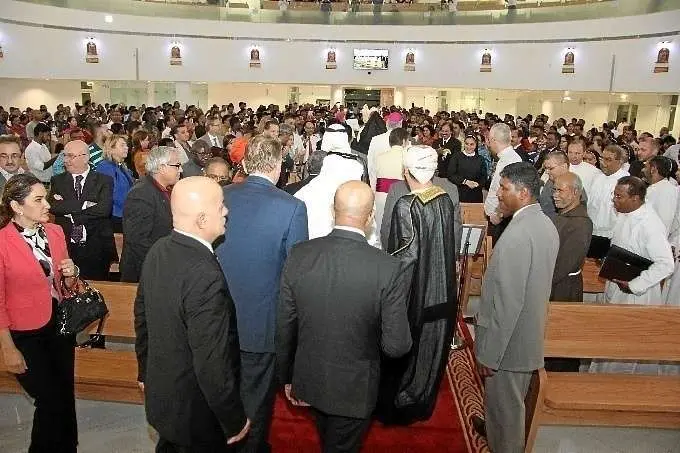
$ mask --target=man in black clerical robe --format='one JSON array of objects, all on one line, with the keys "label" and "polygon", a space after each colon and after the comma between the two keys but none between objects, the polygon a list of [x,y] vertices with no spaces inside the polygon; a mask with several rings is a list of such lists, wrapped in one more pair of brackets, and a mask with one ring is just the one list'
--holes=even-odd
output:
[{"label": "man in black clerical robe", "polygon": [[454,206],[450,198],[443,189],[431,183],[437,164],[437,153],[431,147],[417,146],[408,149],[404,155],[404,177],[411,192],[398,200],[393,212],[387,251],[398,257],[413,270],[408,301],[408,315],[413,343],[412,351],[400,359],[385,358],[382,362],[381,388],[376,415],[382,422],[390,424],[408,424],[418,421],[429,419],[433,412],[438,392],[447,361],[454,328],[457,305],[455,260],[456,250],[454,231]]}]

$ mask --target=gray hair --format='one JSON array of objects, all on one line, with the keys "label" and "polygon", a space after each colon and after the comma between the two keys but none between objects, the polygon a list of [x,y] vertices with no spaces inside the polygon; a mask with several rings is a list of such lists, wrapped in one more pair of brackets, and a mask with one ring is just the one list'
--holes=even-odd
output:
[{"label": "gray hair", "polygon": [[157,146],[152,149],[149,154],[145,166],[146,172],[152,175],[157,174],[160,170],[162,166],[167,165],[170,161],[172,157],[172,153],[177,153],[178,151],[175,147],[165,146]]},{"label": "gray hair", "polygon": [[503,123],[496,123],[491,127],[490,132],[490,136],[494,137],[497,142],[502,145],[509,146],[511,142],[511,129],[507,124]]},{"label": "gray hair", "polygon": [[575,173],[571,172],[567,173],[570,177],[569,178],[569,183],[573,190],[580,194],[584,193],[583,192],[583,184],[581,179],[579,175]]},{"label": "gray hair", "polygon": [[294,127],[285,123],[283,123],[279,125],[279,135],[293,135],[295,131]]},{"label": "gray hair", "polygon": [[323,151],[313,151],[309,156],[306,165],[306,169],[308,174],[313,175],[317,175],[320,173],[323,163],[324,158],[327,156],[327,152]]}]

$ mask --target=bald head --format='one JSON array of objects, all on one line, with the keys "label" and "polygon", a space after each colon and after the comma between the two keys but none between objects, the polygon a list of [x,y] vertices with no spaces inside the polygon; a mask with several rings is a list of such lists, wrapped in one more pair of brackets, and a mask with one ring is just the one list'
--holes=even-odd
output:
[{"label": "bald head", "polygon": [[223,204],[223,197],[222,190],[218,183],[207,177],[198,176],[182,179],[172,189],[171,206],[174,229],[195,235],[211,243],[224,233],[226,210]]},{"label": "bald head", "polygon": [[87,169],[89,165],[89,155],[88,146],[83,140],[74,140],[67,143],[64,148],[64,165],[66,170],[73,175],[83,174]]},{"label": "bald head", "polygon": [[368,225],[371,223],[374,205],[374,196],[370,186],[360,181],[350,181],[341,185],[336,191],[334,201],[335,225],[349,226],[366,231]]}]

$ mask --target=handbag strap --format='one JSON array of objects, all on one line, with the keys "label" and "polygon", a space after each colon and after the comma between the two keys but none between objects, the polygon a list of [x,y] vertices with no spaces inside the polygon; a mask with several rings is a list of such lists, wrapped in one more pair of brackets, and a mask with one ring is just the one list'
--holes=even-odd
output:
[{"label": "handbag strap", "polygon": [[96,332],[90,335],[90,338],[82,343],[76,344],[76,347],[81,348],[87,348],[92,347],[93,344],[100,342],[103,336],[102,335],[104,321],[104,317],[99,319],[99,320]]}]

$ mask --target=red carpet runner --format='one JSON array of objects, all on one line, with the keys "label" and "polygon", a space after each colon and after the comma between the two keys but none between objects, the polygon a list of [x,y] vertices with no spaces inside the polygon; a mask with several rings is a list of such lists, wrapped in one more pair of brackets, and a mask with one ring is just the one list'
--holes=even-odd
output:
[{"label": "red carpet runner", "polygon": [[[475,371],[472,351],[468,347],[460,351],[453,351],[450,356],[446,374],[443,380],[432,418],[426,422],[417,423],[407,427],[386,427],[378,422],[374,422],[367,436],[362,453],[418,453],[422,452],[451,453],[488,453],[485,441],[477,437],[469,423],[470,415],[483,413],[480,381]],[[319,443],[314,423],[311,417],[305,409],[295,408],[286,403],[282,395],[277,395],[271,438],[273,453],[320,453]],[[463,326],[463,334],[471,345],[467,328]]]}]

